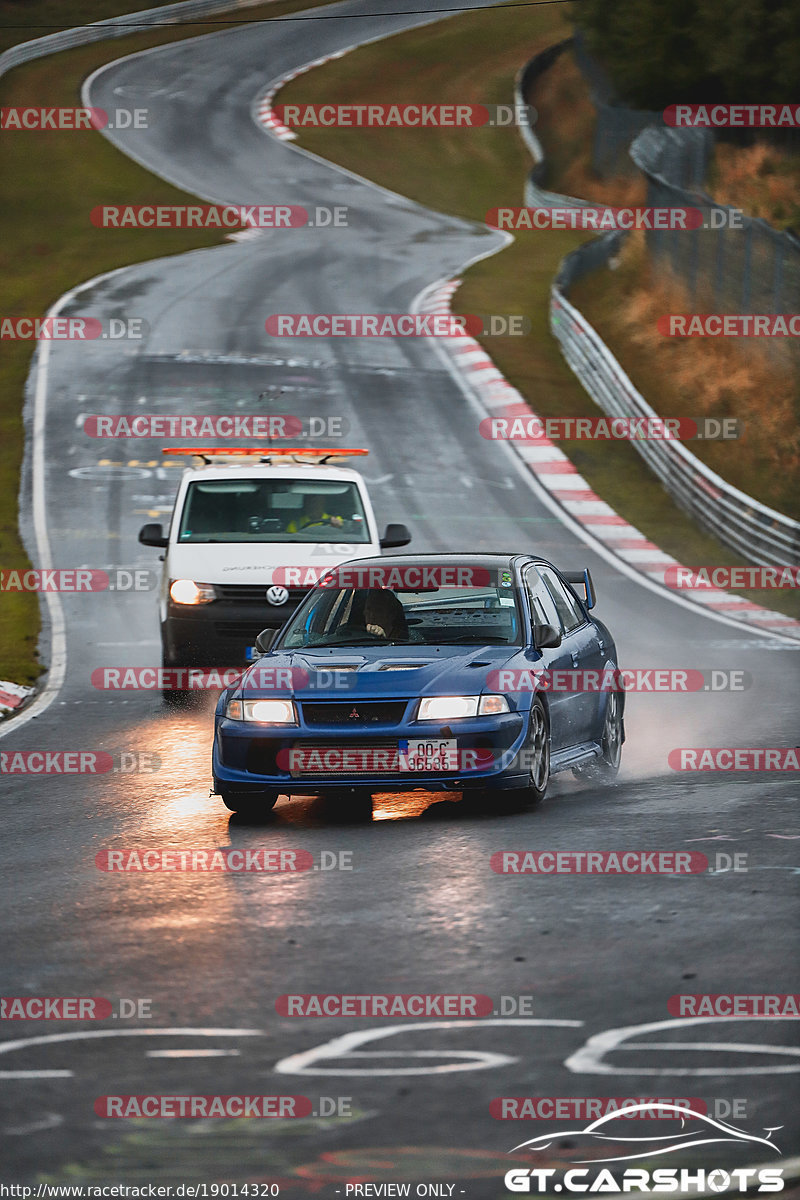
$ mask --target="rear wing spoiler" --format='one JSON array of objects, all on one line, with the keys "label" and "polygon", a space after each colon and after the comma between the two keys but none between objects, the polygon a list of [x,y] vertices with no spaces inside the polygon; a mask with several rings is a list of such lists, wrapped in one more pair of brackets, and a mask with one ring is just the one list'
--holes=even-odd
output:
[{"label": "rear wing spoiler", "polygon": [[596,603],[596,594],[589,569],[585,567],[582,571],[562,572],[565,579],[575,590],[587,609],[592,609]]}]

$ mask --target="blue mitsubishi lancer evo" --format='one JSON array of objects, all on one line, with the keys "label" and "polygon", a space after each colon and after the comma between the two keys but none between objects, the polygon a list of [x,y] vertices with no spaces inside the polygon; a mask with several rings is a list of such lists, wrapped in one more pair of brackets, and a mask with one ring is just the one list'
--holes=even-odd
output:
[{"label": "blue mitsubishi lancer evo", "polygon": [[516,788],[520,802],[534,804],[543,799],[551,774],[567,769],[608,782],[617,775],[624,736],[624,693],[620,687],[616,646],[607,628],[591,614],[596,599],[589,571],[567,573],[531,554],[415,554],[351,561],[324,572],[280,631],[265,629],[257,640],[258,658],[220,697],[216,710],[213,755],[214,790],[230,810],[255,817],[273,807],[279,795],[318,793],[340,802],[362,804],[376,791],[441,790],[490,792]]}]

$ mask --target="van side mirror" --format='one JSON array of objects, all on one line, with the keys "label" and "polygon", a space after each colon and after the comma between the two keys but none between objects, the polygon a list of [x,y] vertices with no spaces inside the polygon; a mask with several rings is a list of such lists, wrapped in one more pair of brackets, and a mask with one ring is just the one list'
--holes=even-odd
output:
[{"label": "van side mirror", "polygon": [[159,548],[166,548],[170,541],[163,531],[162,525],[157,523],[147,523],[139,530],[138,540],[141,544]]},{"label": "van side mirror", "polygon": [[409,544],[411,540],[411,533],[403,523],[388,523],[384,533],[380,540],[380,547],[383,549],[398,548]]}]

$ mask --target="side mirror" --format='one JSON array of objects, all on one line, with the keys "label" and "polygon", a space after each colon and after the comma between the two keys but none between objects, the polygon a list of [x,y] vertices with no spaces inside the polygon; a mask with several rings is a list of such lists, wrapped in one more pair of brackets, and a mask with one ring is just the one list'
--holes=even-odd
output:
[{"label": "side mirror", "polygon": [[141,528],[138,535],[138,541],[144,545],[160,548],[167,548],[169,540],[163,531],[162,525],[157,523],[148,523]]},{"label": "side mirror", "polygon": [[262,654],[267,653],[271,647],[278,633],[278,629],[274,628],[268,628],[261,631],[255,640],[255,648]]},{"label": "side mirror", "polygon": [[554,626],[547,624],[534,626],[534,634],[535,644],[537,648],[556,648],[560,646],[562,641],[561,633]]},{"label": "side mirror", "polygon": [[398,523],[388,523],[384,533],[380,540],[380,547],[383,549],[398,548],[409,544],[411,540],[411,536],[410,532],[404,524]]}]

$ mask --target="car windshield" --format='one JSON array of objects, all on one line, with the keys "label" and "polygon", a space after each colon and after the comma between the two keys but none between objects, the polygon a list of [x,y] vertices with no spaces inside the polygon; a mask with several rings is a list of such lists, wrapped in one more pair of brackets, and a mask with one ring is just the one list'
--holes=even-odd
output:
[{"label": "car windshield", "polygon": [[317,588],[298,609],[279,642],[283,649],[343,646],[477,644],[520,645],[521,620],[514,587],[507,586],[431,588],[416,591],[385,588]]},{"label": "car windshield", "polygon": [[190,483],[182,510],[178,539],[180,543],[305,542],[329,542],[347,544],[362,544],[371,541],[358,486],[349,481],[300,480],[288,477],[281,479],[231,479],[197,480]]}]

